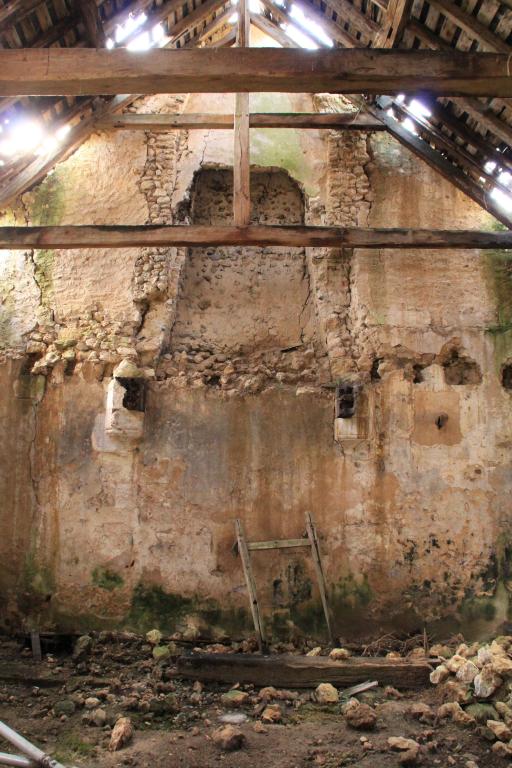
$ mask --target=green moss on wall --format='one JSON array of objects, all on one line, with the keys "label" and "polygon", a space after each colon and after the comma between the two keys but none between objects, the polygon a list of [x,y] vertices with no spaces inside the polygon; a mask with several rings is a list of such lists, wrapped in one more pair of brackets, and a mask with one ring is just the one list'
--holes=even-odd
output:
[{"label": "green moss on wall", "polygon": [[490,293],[494,298],[496,309],[496,323],[486,329],[494,340],[497,368],[499,369],[504,361],[512,355],[512,252],[504,250],[485,250],[483,254],[486,278]]},{"label": "green moss on wall", "polygon": [[[268,129],[251,129],[251,163],[264,167],[277,167],[282,168],[289,172],[291,176],[300,182],[309,196],[314,196],[318,194],[309,165],[307,156],[301,141],[301,132],[294,129]],[[251,97],[251,111],[268,113],[277,112],[295,112],[289,94],[258,93],[254,93]]]},{"label": "green moss on wall", "polygon": [[124,581],[121,575],[109,569],[100,567],[96,567],[92,573],[92,583],[96,586],[109,591],[122,587],[124,583]]},{"label": "green moss on wall", "polygon": [[8,280],[0,280],[0,349],[4,349],[14,345],[14,341],[12,329],[12,323],[15,312],[14,287],[12,283]]},{"label": "green moss on wall", "polygon": [[243,634],[250,629],[250,624],[247,611],[243,608],[222,608],[214,599],[202,600],[196,597],[191,597],[165,592],[160,586],[139,584],[134,590],[131,608],[124,624],[139,632],[145,632],[156,626],[166,632],[174,632],[180,627],[188,616],[194,616],[206,626],[211,628],[218,627],[233,637]]},{"label": "green moss on wall", "polygon": [[55,254],[54,250],[39,250],[34,252],[34,277],[39,287],[41,294],[41,305],[45,308],[50,306],[53,295],[53,269]]},{"label": "green moss on wall", "polygon": [[32,196],[28,200],[29,217],[32,224],[36,226],[49,225],[57,225],[61,223],[64,210],[65,200],[65,191],[62,177],[63,169],[57,168],[53,173],[46,177],[42,183],[36,188]]}]

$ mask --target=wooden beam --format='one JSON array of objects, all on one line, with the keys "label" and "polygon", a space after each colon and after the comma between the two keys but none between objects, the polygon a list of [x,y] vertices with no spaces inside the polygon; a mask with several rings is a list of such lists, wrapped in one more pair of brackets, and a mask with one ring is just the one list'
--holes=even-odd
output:
[{"label": "wooden beam", "polygon": [[[358,10],[356,6],[351,4],[348,0],[327,0],[329,6],[336,12],[340,24],[343,24],[347,22],[368,37],[371,38],[379,31],[379,24]],[[305,0],[303,4],[306,8],[310,4]]]},{"label": "wooden beam", "polygon": [[451,0],[429,0],[430,5],[435,8],[448,19],[465,32],[468,36],[477,41],[487,49],[491,51],[505,53],[512,53],[512,48],[506,42],[478,20],[471,14],[467,12],[457,5]]},{"label": "wooden beam", "polygon": [[[452,100],[457,105],[498,138],[508,144],[512,145],[512,127],[495,115],[490,107],[476,98],[466,97],[460,97]],[[408,30],[418,38],[421,42],[432,50],[439,50],[448,51],[453,50],[450,45],[433,33],[429,28],[422,24],[416,19],[410,19],[407,25]]]},{"label": "wooden beam", "polygon": [[68,157],[85,141],[91,136],[95,129],[97,120],[105,114],[119,110],[129,105],[137,96],[120,96],[113,99],[97,113],[90,116],[74,126],[61,144],[47,154],[36,157],[19,173],[8,183],[4,184],[0,192],[0,211],[5,209],[9,205],[13,203],[17,197],[43,178],[55,165]]},{"label": "wooden beam", "polygon": [[229,19],[233,13],[233,9],[231,5],[228,8],[222,11],[203,27],[196,37],[192,37],[185,43],[182,42],[182,48],[192,48],[197,46],[201,43],[205,41],[217,31],[219,27],[227,24]]},{"label": "wooden beam", "polygon": [[382,248],[402,249],[483,248],[512,249],[512,231],[443,230],[395,228],[391,229],[370,229],[331,227],[254,225],[245,227],[216,226],[154,225],[64,225],[41,227],[0,227],[0,249],[59,249],[187,246],[191,247],[248,245],[255,246],[317,247]]},{"label": "wooden beam", "polygon": [[463,120],[452,113],[449,109],[438,102],[429,101],[428,106],[432,113],[432,118],[454,133],[459,138],[476,149],[484,159],[494,161],[498,167],[502,166],[512,170],[512,158],[497,150],[477,132],[469,127]]},{"label": "wooden beam", "polygon": [[[128,114],[108,115],[98,120],[96,125],[100,129],[115,129],[160,132],[166,132],[172,130],[198,130],[232,129],[234,124],[233,114],[199,114],[195,113],[171,114]],[[379,131],[386,130],[384,124],[375,118],[363,113],[251,113],[249,117],[250,128],[334,129],[338,130]]]},{"label": "wooden beam", "polygon": [[[485,179],[489,188],[496,187],[507,195],[511,194],[509,188],[501,184],[496,177],[486,171],[482,164],[478,162],[478,158],[470,153],[461,146],[457,144],[448,136],[431,123],[427,118],[415,114],[404,104],[395,104],[389,99],[394,109],[414,122],[420,135],[428,142],[432,142],[438,150],[444,150],[459,166],[476,176],[475,181]],[[382,106],[388,97],[384,97],[378,101]]]},{"label": "wooden beam", "polygon": [[[173,25],[169,25],[169,35],[175,42],[186,32],[202,24],[208,17],[225,4],[222,0],[207,0],[203,4],[199,5],[192,11],[183,17]],[[182,0],[180,0],[179,7],[183,6]]]},{"label": "wooden beam", "polygon": [[502,54],[462,52],[406,51],[362,49],[308,50],[268,48],[262,49],[232,49],[152,50],[135,54],[123,49],[106,50],[52,48],[42,49],[0,50],[0,96],[23,95],[84,95],[125,93],[250,92],[322,92],[387,94],[427,90],[437,95],[467,95],[512,96],[512,78],[509,73],[509,56]]},{"label": "wooden beam", "polygon": [[[261,14],[251,14],[251,23],[267,35],[271,37],[283,48],[292,48],[296,47],[292,41],[287,36],[283,29],[277,26],[267,17]],[[265,4],[265,0],[261,1]]]},{"label": "wooden beam", "polygon": [[397,688],[412,689],[428,686],[429,675],[432,669],[427,660],[415,661],[403,659],[369,658],[353,657],[346,661],[334,661],[326,657],[315,657],[286,655],[274,656],[263,656],[247,654],[212,654],[203,653],[181,656],[178,660],[178,675],[196,680],[209,680],[227,683],[249,683],[259,686],[274,686],[278,688],[312,688],[321,683],[330,682],[338,686],[349,685],[375,679],[382,685],[391,685]]},{"label": "wooden beam", "polygon": [[97,0],[78,0],[77,5],[82,17],[87,35],[91,44],[97,48],[104,48],[106,45],[106,37],[96,1]]},{"label": "wooden beam", "polygon": [[[321,12],[314,6],[300,0],[298,0],[297,5],[304,12],[307,17],[321,25],[322,29],[337,42],[348,48],[355,48],[359,46],[357,39],[348,31]],[[264,6],[279,23],[284,25],[293,23],[293,21],[287,14],[284,9],[273,3],[272,0],[262,0]],[[270,31],[267,32],[280,42],[280,38],[286,32],[274,24],[275,34]],[[287,47],[297,47],[297,45],[293,40],[287,44],[280,43]]]},{"label": "wooden beam", "polygon": [[408,131],[399,121],[388,115],[385,110],[378,107],[370,107],[369,111],[385,123],[390,133],[402,144],[423,160],[431,167],[452,183],[507,227],[512,226],[512,220],[473,179],[459,168],[448,160],[438,151],[432,148],[429,143]]},{"label": "wooden beam", "polygon": [[373,48],[392,48],[400,41],[412,8],[412,0],[391,0],[384,17],[382,25],[378,32],[373,36]]},{"label": "wooden beam", "polygon": [[43,0],[11,0],[6,5],[0,8],[0,32],[3,32],[7,28],[20,22],[39,6],[43,4]]},{"label": "wooden beam", "polygon": [[[233,213],[235,226],[245,226],[249,224],[251,212],[250,189],[250,141],[249,118],[249,92],[236,93],[235,100],[234,127],[233,192]],[[249,46],[250,36],[250,18],[248,6],[248,0],[238,0],[237,45],[239,49],[245,49]]]}]

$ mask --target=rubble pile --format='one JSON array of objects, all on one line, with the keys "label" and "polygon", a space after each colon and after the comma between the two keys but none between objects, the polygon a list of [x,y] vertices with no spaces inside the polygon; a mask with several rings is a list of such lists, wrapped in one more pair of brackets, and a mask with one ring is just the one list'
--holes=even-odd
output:
[{"label": "rubble pile", "polygon": [[[376,766],[459,766],[463,768],[496,768],[512,757],[512,637],[500,637],[488,644],[431,647],[432,687],[417,692],[371,683],[348,689],[324,681],[309,689],[289,690],[270,685],[227,684],[180,679],[177,670],[178,657],[191,651],[256,653],[256,640],[197,645],[197,637],[186,641],[182,636],[165,637],[157,628],[141,637],[131,633],[94,633],[77,638],[72,655],[45,654],[39,666],[32,662],[30,649],[12,641],[0,642],[0,717],[23,731],[19,718],[26,717],[25,729],[51,753],[62,756],[64,764],[108,766],[164,766],[140,758],[141,745],[154,733],[167,745],[184,741],[192,753],[205,750],[203,762],[196,755],[189,766],[205,766],[234,752],[241,768],[257,748],[270,766],[276,743],[293,744],[310,764],[335,768],[356,764]],[[28,674],[37,668],[41,683],[10,688],[1,682],[3,648],[10,648]],[[350,664],[351,650],[310,645],[301,651],[315,665],[315,657],[324,656]],[[416,646],[401,655],[395,651],[386,655],[392,659],[425,659],[425,649]],[[288,654],[294,649],[283,646],[281,650]]]},{"label": "rubble pile", "polygon": [[[492,742],[492,751],[503,757],[512,758],[512,636],[499,636],[489,643],[484,644],[474,643],[470,645],[462,643],[454,650],[445,645],[432,646],[431,654],[436,655],[443,660],[430,675],[430,680],[436,687],[443,702],[438,708],[435,716],[439,719],[449,718],[460,726],[474,728],[486,740]],[[420,716],[426,718],[430,715],[425,711]]]}]

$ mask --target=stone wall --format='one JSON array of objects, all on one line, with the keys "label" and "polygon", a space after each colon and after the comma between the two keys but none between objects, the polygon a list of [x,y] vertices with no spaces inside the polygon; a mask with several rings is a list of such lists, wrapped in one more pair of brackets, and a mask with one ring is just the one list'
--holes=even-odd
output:
[{"label": "stone wall", "polygon": [[[248,605],[240,561],[233,552],[235,518],[243,519],[249,539],[302,536],[306,511],[314,515],[320,534],[335,628],[345,637],[432,626],[444,631],[461,628],[469,634],[489,634],[508,618],[511,541],[509,502],[511,489],[510,434],[512,285],[507,254],[501,252],[246,248],[150,249],[0,252],[0,422],[4,436],[0,453],[0,556],[1,620],[9,626],[80,628],[117,626],[180,629],[192,621],[210,631],[250,632]],[[494,227],[491,218],[385,134],[260,129],[251,131],[253,219],[270,223],[337,224],[351,226]],[[232,138],[230,131],[193,131],[167,134],[112,133],[95,135],[3,217],[29,224],[100,223],[221,223],[230,221]],[[258,553],[253,560],[268,625],[280,636],[324,631],[313,567],[303,552]],[[231,112],[232,96],[149,97],[130,108],[137,111]],[[351,108],[342,100],[263,94],[251,96],[253,110],[302,111]],[[356,416],[334,425],[336,384],[356,387]]]}]

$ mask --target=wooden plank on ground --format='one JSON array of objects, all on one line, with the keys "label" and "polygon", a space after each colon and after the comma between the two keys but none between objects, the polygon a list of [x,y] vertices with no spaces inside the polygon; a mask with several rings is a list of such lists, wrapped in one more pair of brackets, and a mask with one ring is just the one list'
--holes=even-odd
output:
[{"label": "wooden plank on ground", "polygon": [[211,246],[264,246],[311,247],[388,248],[398,249],[487,248],[512,249],[512,231],[444,230],[394,228],[361,228],[253,225],[248,227],[177,225],[65,225],[61,226],[21,227],[0,227],[0,249],[48,248],[53,249],[88,248],[157,247],[180,246],[196,247]]},{"label": "wooden plank on ground", "polygon": [[[234,124],[233,114],[199,114],[195,113],[173,114],[136,114],[128,113],[119,115],[107,115],[96,123],[97,128],[165,132],[171,130],[193,130],[232,129]],[[372,131],[386,130],[385,125],[380,121],[366,114],[356,113],[253,113],[249,115],[250,128],[278,128],[323,129]]]},{"label": "wooden plank on ground", "polygon": [[351,685],[364,682],[369,679],[377,681],[382,685],[391,685],[399,689],[418,688],[428,685],[431,668],[427,661],[391,660],[383,658],[352,658],[346,661],[334,661],[326,657],[314,657],[285,655],[273,656],[264,656],[245,654],[194,654],[178,658],[178,672],[181,676],[197,680],[208,680],[229,683],[250,683],[260,686],[270,686],[290,688],[311,688],[325,682],[329,682],[338,686]]},{"label": "wooden plank on ground", "polygon": [[426,90],[436,95],[459,95],[512,96],[512,79],[509,72],[509,58],[507,54],[452,51],[353,49],[310,50],[269,48],[193,49],[180,50],[156,49],[136,53],[121,48],[109,50],[53,47],[46,49],[0,49],[0,96],[47,95],[94,95],[126,93],[249,92],[323,92],[385,94]]}]

